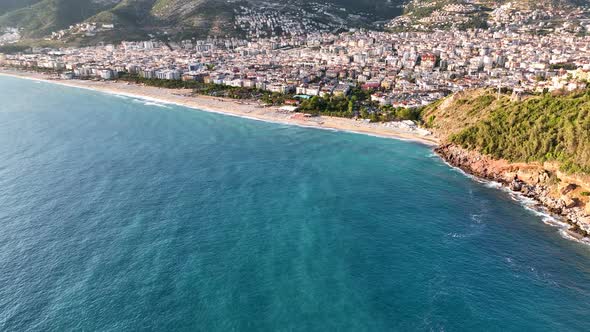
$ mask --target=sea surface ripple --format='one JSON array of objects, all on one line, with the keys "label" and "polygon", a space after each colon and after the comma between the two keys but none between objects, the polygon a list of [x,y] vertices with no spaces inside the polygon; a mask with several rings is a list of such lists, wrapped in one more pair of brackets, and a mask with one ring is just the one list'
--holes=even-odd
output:
[{"label": "sea surface ripple", "polygon": [[547,331],[590,330],[590,250],[585,246],[562,238],[556,228],[542,223],[542,217],[524,208],[507,193],[470,179],[431,156],[431,150],[416,143],[254,121],[147,102],[61,86],[0,77],[0,331],[132,331],[136,330],[221,331],[380,331],[543,330]]}]

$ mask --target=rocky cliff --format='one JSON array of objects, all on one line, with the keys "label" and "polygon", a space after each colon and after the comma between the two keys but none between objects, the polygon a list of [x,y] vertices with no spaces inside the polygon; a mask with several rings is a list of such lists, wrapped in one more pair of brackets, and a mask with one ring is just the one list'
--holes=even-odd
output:
[{"label": "rocky cliff", "polygon": [[441,157],[452,165],[481,178],[498,182],[514,191],[522,194],[535,200],[554,214],[559,216],[570,225],[568,233],[575,238],[590,242],[590,205],[589,201],[590,187],[585,178],[576,178],[561,172],[556,166],[550,163],[545,164],[537,163],[511,163],[505,160],[492,158],[473,150],[468,150],[453,144],[447,144],[439,147],[435,150]]}]

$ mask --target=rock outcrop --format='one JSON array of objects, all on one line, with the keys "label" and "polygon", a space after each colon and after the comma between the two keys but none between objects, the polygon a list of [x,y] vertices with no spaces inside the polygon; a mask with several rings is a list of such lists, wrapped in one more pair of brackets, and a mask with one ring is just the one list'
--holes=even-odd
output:
[{"label": "rock outcrop", "polygon": [[434,151],[450,164],[463,170],[468,173],[484,179],[498,182],[514,191],[534,199],[554,214],[562,217],[570,226],[569,232],[578,238],[586,238],[590,241],[590,205],[587,198],[580,194],[589,191],[586,186],[569,182],[569,179],[556,170],[537,163],[511,163],[505,160],[498,160],[474,151],[467,150],[452,144],[448,144],[439,147]]}]

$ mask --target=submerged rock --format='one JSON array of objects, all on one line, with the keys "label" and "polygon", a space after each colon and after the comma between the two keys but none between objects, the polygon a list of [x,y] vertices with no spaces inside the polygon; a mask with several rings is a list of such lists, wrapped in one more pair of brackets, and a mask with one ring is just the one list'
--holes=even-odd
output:
[{"label": "submerged rock", "polygon": [[513,180],[510,184],[509,187],[511,190],[516,191],[521,191],[523,188],[523,186],[521,182],[517,180]]}]

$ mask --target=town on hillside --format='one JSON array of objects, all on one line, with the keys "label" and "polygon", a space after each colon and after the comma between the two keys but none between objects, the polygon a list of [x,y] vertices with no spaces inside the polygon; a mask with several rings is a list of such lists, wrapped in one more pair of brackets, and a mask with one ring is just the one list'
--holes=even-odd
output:
[{"label": "town on hillside", "polygon": [[[358,91],[375,107],[404,108],[419,108],[454,92],[475,88],[493,88],[503,92],[510,91],[516,98],[529,93],[576,90],[586,87],[590,70],[590,36],[581,30],[589,28],[585,8],[568,13],[561,9],[524,11],[513,8],[511,3],[498,7],[488,15],[487,27],[459,29],[454,26],[425,31],[425,23],[433,24],[455,22],[459,26],[470,13],[480,13],[478,5],[467,3],[441,6],[425,18],[413,20],[412,31],[395,31],[396,26],[409,22],[412,13],[394,19],[385,25],[391,29],[383,31],[353,29],[343,32],[335,25],[318,25],[304,16],[299,20],[266,9],[252,10],[244,7],[236,8],[236,26],[246,32],[245,37],[212,37],[179,41],[161,40],[131,41],[114,44],[102,43],[98,46],[51,48],[34,47],[27,52],[0,55],[0,66],[14,68],[52,72],[64,79],[128,80],[193,82],[207,85],[289,96],[276,99],[295,107],[313,97],[328,99],[350,96],[351,92]],[[52,34],[50,38],[59,39],[71,32],[91,36],[104,30],[113,30],[116,26],[83,23]],[[420,2],[412,1],[413,11],[418,12]],[[18,35],[18,30],[10,30],[10,36]],[[256,98],[260,94],[252,93],[250,97]],[[429,1],[422,6],[433,6]]]}]

